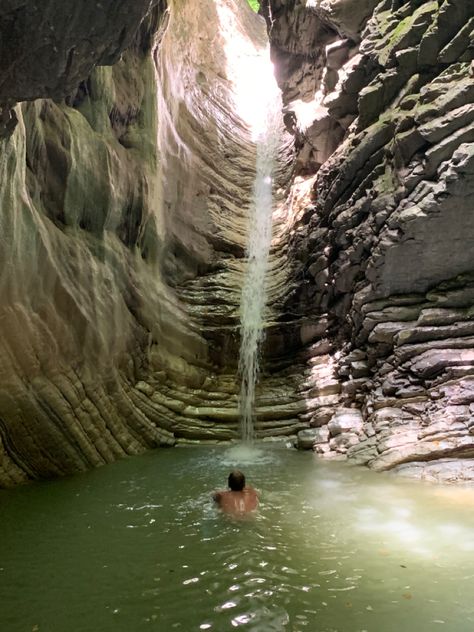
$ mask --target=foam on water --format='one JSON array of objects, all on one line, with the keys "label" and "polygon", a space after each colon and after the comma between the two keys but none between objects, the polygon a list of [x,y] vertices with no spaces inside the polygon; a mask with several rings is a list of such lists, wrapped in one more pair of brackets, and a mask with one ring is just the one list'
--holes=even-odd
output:
[{"label": "foam on water", "polygon": [[278,451],[273,448],[263,448],[250,444],[240,444],[227,449],[223,454],[218,457],[221,464],[227,467],[237,467],[275,463],[279,461]]}]

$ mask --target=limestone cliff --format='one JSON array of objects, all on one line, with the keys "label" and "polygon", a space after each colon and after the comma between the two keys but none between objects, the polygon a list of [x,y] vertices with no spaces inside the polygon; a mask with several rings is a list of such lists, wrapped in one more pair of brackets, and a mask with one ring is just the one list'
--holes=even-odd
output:
[{"label": "limestone cliff", "polygon": [[122,52],[130,45],[143,18],[156,6],[155,15],[161,13],[165,4],[164,0],[137,0],[131,3],[126,0],[103,0],[99,2],[75,2],[71,0],[53,0],[35,1],[3,0],[0,9],[0,61],[0,136],[13,130],[17,118],[11,107],[15,102],[47,97],[60,100],[76,89],[80,81],[84,80],[96,64],[112,64],[118,61]]},{"label": "limestone cliff", "polygon": [[283,308],[327,320],[326,337],[334,349],[335,377],[341,384],[340,405],[333,417],[315,412],[311,424],[323,428],[301,434],[301,442],[324,454],[343,453],[376,469],[395,469],[411,474],[447,480],[469,479],[473,477],[474,437],[474,357],[473,353],[474,275],[474,81],[472,41],[474,10],[470,3],[406,1],[360,2],[343,1],[283,2],[273,0],[265,5],[275,59],[280,68],[279,79],[287,104],[287,120],[295,133],[300,174],[313,174],[312,203],[305,208],[297,222],[289,244],[289,258],[294,264],[294,292]]},{"label": "limestone cliff", "polygon": [[[103,3],[96,24],[96,3],[81,3],[65,26],[52,1],[42,28],[47,32],[46,62],[51,54],[55,64],[43,66],[40,50],[19,75],[13,66],[3,74],[2,97],[10,110],[17,99],[33,99],[15,107],[1,145],[1,247],[0,484],[5,485],[77,471],[158,445],[172,445],[177,440],[237,438],[236,363],[240,293],[246,238],[246,216],[255,169],[255,145],[248,122],[236,106],[243,101],[232,46],[240,45],[239,60],[250,66],[269,53],[265,24],[245,3],[207,1],[196,3],[135,3],[133,12],[124,11],[126,3]],[[35,3],[1,10],[5,25],[15,24],[27,40],[29,24],[37,26]],[[85,19],[98,37],[84,38]],[[23,65],[21,41],[15,59]],[[91,66],[115,61],[125,48],[120,60],[110,66]],[[65,41],[55,42],[63,28]]]},{"label": "limestone cliff", "polygon": [[284,123],[291,136],[282,134],[268,289],[267,334],[257,401],[257,436],[298,434],[298,444],[330,457],[346,455],[372,467],[443,479],[468,479],[474,476],[474,334],[474,226],[473,47],[474,10],[467,3],[384,0],[266,0],[261,4],[267,26],[242,0],[104,1],[66,4],[9,1],[0,8],[0,89],[1,300],[0,305],[0,486],[74,472],[158,445],[237,438],[237,366],[240,294],[245,266],[246,220],[255,170],[255,145],[249,121],[261,87],[245,83],[252,66],[266,55],[267,27],[284,104]]}]

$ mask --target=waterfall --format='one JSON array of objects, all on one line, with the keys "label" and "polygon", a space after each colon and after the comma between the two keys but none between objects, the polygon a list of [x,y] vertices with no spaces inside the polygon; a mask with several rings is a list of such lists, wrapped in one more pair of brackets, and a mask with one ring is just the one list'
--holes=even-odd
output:
[{"label": "waterfall", "polygon": [[259,349],[264,336],[264,321],[266,301],[266,274],[272,234],[273,188],[273,176],[280,139],[281,127],[281,96],[275,84],[275,89],[268,93],[268,99],[263,99],[260,105],[262,109],[261,124],[256,140],[256,173],[249,215],[247,254],[248,258],[241,299],[240,321],[241,341],[239,363],[239,372],[241,379],[241,386],[239,400],[239,408],[241,428],[241,438],[245,441],[251,441],[254,437],[254,416],[255,390],[259,372]]}]

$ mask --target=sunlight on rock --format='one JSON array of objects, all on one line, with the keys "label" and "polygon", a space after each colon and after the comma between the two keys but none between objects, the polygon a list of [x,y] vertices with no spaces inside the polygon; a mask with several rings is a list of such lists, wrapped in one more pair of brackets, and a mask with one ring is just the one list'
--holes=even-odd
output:
[{"label": "sunlight on rock", "polygon": [[[227,60],[227,68],[226,77],[233,85],[233,99],[236,114],[249,126],[254,141],[265,127],[269,101],[273,96],[278,99],[280,92],[275,80],[273,64],[270,59],[270,48],[268,42],[263,41],[260,47],[256,46],[249,38],[245,30],[244,24],[240,21],[226,0],[216,0],[216,7],[220,24],[220,35],[224,40],[224,48]],[[246,16],[246,20],[264,20],[261,17],[254,15]]]},{"label": "sunlight on rock", "polygon": [[[5,0],[0,9],[0,540],[2,548],[0,630],[67,631],[75,620],[82,630],[192,630],[327,631],[474,630],[472,583],[474,576],[474,98],[473,1],[362,0]],[[233,468],[243,468],[248,487],[221,494]],[[224,497],[240,515],[226,514]]]}]

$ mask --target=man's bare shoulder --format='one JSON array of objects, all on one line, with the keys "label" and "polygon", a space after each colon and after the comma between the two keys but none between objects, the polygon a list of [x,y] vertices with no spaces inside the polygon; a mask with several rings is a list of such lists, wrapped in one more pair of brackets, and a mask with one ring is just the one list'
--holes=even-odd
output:
[{"label": "man's bare shoulder", "polygon": [[243,491],[247,493],[256,494],[258,497],[260,494],[260,492],[256,489],[250,486],[246,486]]},{"label": "man's bare shoulder", "polygon": [[215,502],[220,503],[224,494],[227,492],[223,491],[217,491],[212,494],[212,497]]}]

